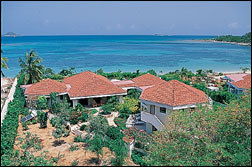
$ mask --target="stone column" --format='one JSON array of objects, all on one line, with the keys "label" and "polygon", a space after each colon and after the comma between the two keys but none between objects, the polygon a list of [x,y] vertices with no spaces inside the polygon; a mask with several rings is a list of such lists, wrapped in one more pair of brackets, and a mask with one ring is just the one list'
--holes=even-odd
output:
[{"label": "stone column", "polygon": [[73,102],[73,107],[74,109],[77,104],[78,104],[79,100],[78,99],[74,99]]},{"label": "stone column", "polygon": [[92,102],[93,98],[88,98],[88,106],[92,106]]},{"label": "stone column", "polygon": [[121,96],[123,95],[119,96],[119,102],[122,103],[123,101],[123,96]]}]

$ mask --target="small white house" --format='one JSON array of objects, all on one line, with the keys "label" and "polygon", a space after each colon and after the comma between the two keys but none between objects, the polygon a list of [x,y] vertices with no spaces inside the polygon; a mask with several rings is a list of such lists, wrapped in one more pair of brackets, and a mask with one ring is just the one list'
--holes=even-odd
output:
[{"label": "small white house", "polygon": [[154,131],[163,129],[169,115],[173,112],[177,110],[193,110],[200,104],[205,105],[209,103],[209,101],[211,105],[211,100],[206,95],[203,91],[197,89],[176,80],[173,80],[145,89],[142,93],[140,97],[141,105],[141,120],[146,122],[146,132],[150,134]]}]

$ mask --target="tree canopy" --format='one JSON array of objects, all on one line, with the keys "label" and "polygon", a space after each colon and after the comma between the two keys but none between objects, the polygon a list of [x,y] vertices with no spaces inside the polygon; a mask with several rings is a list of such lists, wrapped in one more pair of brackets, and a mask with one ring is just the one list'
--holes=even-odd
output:
[{"label": "tree canopy", "polygon": [[217,109],[199,108],[194,111],[188,112],[183,111],[173,112],[170,116],[164,131],[154,131],[153,138],[154,143],[151,144],[149,154],[144,158],[149,165],[189,165],[187,166],[209,165],[220,166],[218,165],[229,166],[251,165],[251,93],[246,94],[239,99],[234,100],[225,107],[218,107]]}]

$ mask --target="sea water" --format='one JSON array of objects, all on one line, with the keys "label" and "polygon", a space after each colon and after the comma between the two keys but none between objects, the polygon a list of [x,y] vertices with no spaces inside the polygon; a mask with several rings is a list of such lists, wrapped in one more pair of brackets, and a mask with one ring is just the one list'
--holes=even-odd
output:
[{"label": "sea water", "polygon": [[14,77],[20,70],[18,59],[25,59],[25,54],[34,49],[43,60],[42,64],[46,67],[49,67],[58,72],[65,68],[75,67],[77,73],[88,70],[95,71],[102,68],[104,72],[111,72],[120,70],[124,72],[132,72],[138,70],[142,72],[152,69],[159,73],[163,73],[171,71],[179,70],[184,67],[194,72],[198,69],[211,69],[217,72],[240,71],[240,67],[247,67],[251,68],[251,46],[244,46],[233,44],[219,43],[196,41],[198,39],[207,39],[216,37],[214,36],[166,36],[144,35],[88,35],[84,36],[28,36],[6,37],[1,37],[1,48],[4,52],[1,56],[8,58],[8,70],[2,69],[5,75],[9,77]]}]

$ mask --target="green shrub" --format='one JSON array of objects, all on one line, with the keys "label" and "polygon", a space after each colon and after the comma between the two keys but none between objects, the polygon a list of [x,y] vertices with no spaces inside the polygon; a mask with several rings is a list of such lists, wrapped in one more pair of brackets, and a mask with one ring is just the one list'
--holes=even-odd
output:
[{"label": "green shrub", "polygon": [[86,127],[86,125],[82,125],[80,128],[81,132],[82,130],[83,132]]},{"label": "green shrub", "polygon": [[37,109],[38,109],[42,110],[47,109],[47,98],[44,96],[39,96],[37,100]]},{"label": "green shrub", "polygon": [[77,136],[75,137],[74,138],[74,142],[83,142],[86,141],[79,136]]},{"label": "green shrub", "polygon": [[140,91],[136,89],[130,89],[129,91],[128,89],[127,96],[128,97],[136,99],[140,99],[139,98],[141,94],[141,91]]},{"label": "green shrub", "polygon": [[87,111],[89,112],[88,113],[94,114],[98,112],[99,111],[95,109],[91,109]]},{"label": "green shrub", "polygon": [[48,113],[46,112],[40,112],[38,116],[38,117],[40,124],[40,128],[46,128],[47,127]]},{"label": "green shrub", "polygon": [[18,81],[16,86],[16,90],[14,94],[14,100],[9,103],[8,105],[7,112],[4,119],[3,120],[1,128],[1,166],[2,164],[2,155],[6,155],[4,156],[7,157],[8,160],[8,156],[13,152],[13,147],[17,133],[18,124],[19,118],[19,112],[26,111],[28,110],[24,109],[25,101],[23,90],[21,90],[20,85],[21,84],[23,84],[22,78],[20,77],[19,76]]},{"label": "green shrub", "polygon": [[87,112],[82,112],[81,117],[80,118],[81,122],[86,122],[88,118],[88,116]]},{"label": "green shrub", "polygon": [[126,119],[120,118],[118,117],[114,119],[115,124],[121,129],[126,129]]},{"label": "green shrub", "polygon": [[37,119],[33,118],[35,119],[32,119],[32,124],[37,124],[38,120],[37,122]]},{"label": "green shrub", "polygon": [[145,162],[142,157],[145,155],[143,154],[142,153],[135,150],[133,150],[131,156],[132,159],[135,164],[139,164],[141,166],[146,166]]},{"label": "green shrub", "polygon": [[76,150],[80,150],[79,149],[78,145],[74,145],[73,143],[68,143],[70,144],[70,148],[69,149],[71,152]]},{"label": "green shrub", "polygon": [[124,162],[124,158],[128,155],[128,149],[125,144],[125,143],[122,139],[118,138],[120,139],[112,140],[111,141],[109,146],[110,150],[115,152],[115,159],[114,157],[111,161],[111,165],[116,166],[122,166]]},{"label": "green shrub", "polygon": [[50,123],[51,123],[54,128],[57,122],[57,118],[56,117],[52,117],[54,118],[51,118]]},{"label": "green shrub", "polygon": [[26,116],[30,114],[31,114],[31,113],[28,108],[23,108],[20,112],[21,115]]},{"label": "green shrub", "polygon": [[78,160],[74,160],[72,163],[72,166],[77,166],[79,162]]},{"label": "green shrub", "polygon": [[23,122],[22,125],[24,131],[28,130],[28,120],[27,122]]},{"label": "green shrub", "polygon": [[108,136],[112,139],[114,140],[122,138],[124,135],[120,132],[120,128],[111,126],[110,127],[109,125],[108,130],[106,134]]},{"label": "green shrub", "polygon": [[103,115],[107,115],[111,114],[111,113],[113,110],[113,106],[110,104],[104,104],[106,105],[102,105],[101,110],[102,110],[101,114]]}]

